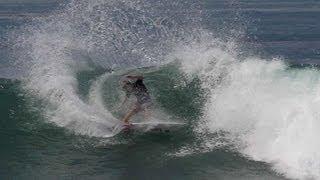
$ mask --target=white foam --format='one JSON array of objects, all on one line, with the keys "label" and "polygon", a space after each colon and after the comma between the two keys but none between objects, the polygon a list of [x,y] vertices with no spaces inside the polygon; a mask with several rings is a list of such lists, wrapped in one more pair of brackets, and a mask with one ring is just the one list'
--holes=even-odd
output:
[{"label": "white foam", "polygon": [[[31,90],[43,99],[47,100],[49,104],[46,114],[49,118],[49,120],[60,126],[67,127],[77,133],[92,136],[105,136],[111,133],[112,127],[115,123],[115,121],[111,114],[105,109],[96,109],[95,106],[91,106],[86,102],[80,98],[77,87],[78,83],[75,75],[76,71],[69,62],[73,63],[68,54],[64,54],[63,48],[67,46],[66,37],[51,37],[50,35],[38,38],[39,44],[53,43],[60,44],[55,48],[42,46],[38,48],[37,46],[33,52],[35,63],[32,68],[27,80],[27,89]],[[59,39],[60,38],[63,40],[56,43]],[[99,91],[98,89],[94,91]]]},{"label": "white foam", "polygon": [[[48,120],[58,125],[72,130],[77,133],[92,136],[106,136],[111,133],[112,127],[118,122],[104,106],[101,94],[101,88],[108,75],[104,75],[97,79],[89,89],[89,101],[82,99],[78,92],[78,84],[77,73],[86,68],[84,61],[89,61],[100,68],[107,67],[135,67],[143,65],[159,65],[170,48],[169,44],[182,39],[181,35],[187,35],[191,37],[193,29],[191,25],[199,18],[189,15],[196,6],[188,6],[193,2],[164,2],[152,3],[148,1],[132,1],[72,0],[63,8],[45,17],[35,18],[33,22],[12,33],[15,40],[15,51],[17,58],[17,63],[25,73],[26,89],[45,101],[49,102],[44,113]],[[169,9],[186,8],[178,13]],[[74,51],[81,52],[75,56]],[[163,14],[164,9],[169,10]]]},{"label": "white foam", "polygon": [[[193,53],[187,52],[180,55],[183,64],[182,69],[187,73],[197,73],[203,82],[204,88],[209,89],[207,102],[204,111],[204,117],[195,130],[203,140],[203,145],[208,146],[208,150],[217,146],[212,141],[210,134],[223,131],[228,134],[223,138],[228,138],[228,142],[233,144],[239,152],[245,156],[257,161],[263,161],[272,164],[273,169],[279,173],[291,178],[306,179],[320,179],[320,142],[318,138],[320,134],[320,115],[319,111],[320,105],[319,99],[320,85],[320,72],[315,69],[296,69],[288,68],[284,62],[280,60],[271,60],[267,61],[259,58],[248,58],[241,61],[237,61],[235,56],[226,49],[219,48],[219,46],[199,49],[191,47],[195,52]],[[216,62],[223,61],[227,62],[227,68],[223,62],[211,64],[213,60]],[[217,77],[222,77],[221,81],[217,82]]]}]

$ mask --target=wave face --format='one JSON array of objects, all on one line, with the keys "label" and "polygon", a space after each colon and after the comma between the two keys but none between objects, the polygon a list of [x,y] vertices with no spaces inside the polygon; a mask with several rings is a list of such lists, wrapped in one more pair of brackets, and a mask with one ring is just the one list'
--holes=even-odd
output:
[{"label": "wave face", "polygon": [[[240,56],[239,43],[235,43],[237,39],[225,40],[217,38],[214,33],[204,29],[202,22],[203,10],[198,1],[158,1],[150,0],[130,1],[74,0],[50,16],[34,19],[32,23],[14,32],[16,47],[17,64],[22,68],[24,88],[29,94],[44,101],[43,115],[48,121],[82,135],[98,137],[109,137],[112,133],[112,128],[118,121],[102,101],[106,95],[103,87],[109,84],[110,77],[114,75],[110,69],[120,69],[117,73],[128,72],[122,69],[150,66],[160,67],[178,61],[178,68],[181,74],[173,84],[179,88],[189,83],[200,82],[201,90],[192,93],[203,95],[204,103],[197,121],[191,121],[197,145],[182,149],[176,154],[207,152],[221,147],[230,148],[248,158],[269,163],[276,172],[293,179],[320,179],[320,144],[317,140],[320,130],[318,107],[319,107],[319,71],[315,69],[294,69],[289,67],[281,60]],[[82,92],[83,80],[80,74],[87,71],[95,71],[95,75],[87,83],[86,92]]]}]

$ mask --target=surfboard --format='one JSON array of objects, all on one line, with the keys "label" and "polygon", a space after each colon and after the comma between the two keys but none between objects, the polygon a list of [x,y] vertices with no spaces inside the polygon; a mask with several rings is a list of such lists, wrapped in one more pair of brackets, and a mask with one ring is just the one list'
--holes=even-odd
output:
[{"label": "surfboard", "polygon": [[116,127],[115,128],[115,133],[126,132],[146,132],[167,133],[174,132],[182,128],[186,125],[185,123],[167,122],[144,122],[136,123],[132,122],[129,126],[124,126],[123,124]]}]

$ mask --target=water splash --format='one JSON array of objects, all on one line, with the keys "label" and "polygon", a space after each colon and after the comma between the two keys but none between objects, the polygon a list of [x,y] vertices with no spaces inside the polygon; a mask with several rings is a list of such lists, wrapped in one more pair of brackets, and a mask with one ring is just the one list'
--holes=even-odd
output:
[{"label": "water splash", "polygon": [[[315,69],[290,68],[281,60],[277,59],[267,60],[255,57],[238,58],[236,48],[225,48],[226,46],[220,46],[204,45],[207,43],[201,43],[196,46],[189,47],[199,53],[177,53],[181,59],[192,59],[196,62],[182,61],[184,72],[201,77],[203,86],[207,91],[207,101],[203,111],[203,117],[195,130],[198,135],[203,147],[201,151],[205,152],[221,147],[216,144],[223,140],[222,147],[230,148],[241,153],[246,157],[254,160],[267,162],[273,165],[273,169],[289,178],[308,179],[320,179],[319,154],[320,145],[317,139],[320,129],[318,107],[319,109],[319,80],[319,70]],[[222,139],[212,135],[223,133]],[[190,152],[195,150],[191,148]]]},{"label": "water splash", "polygon": [[[77,133],[92,136],[109,136],[114,125],[120,122],[104,107],[101,97],[102,86],[107,78],[107,73],[98,78],[89,89],[89,98],[83,99],[79,94],[77,74],[92,67],[103,69],[122,68],[156,65],[166,62],[165,56],[169,53],[176,42],[184,42],[196,38],[197,25],[200,21],[199,12],[199,3],[180,1],[124,1],[82,0],[84,1],[72,1],[47,17],[36,18],[30,23],[13,33],[15,48],[16,64],[20,66],[24,75],[25,89],[34,95],[47,102],[46,112],[44,114],[48,120],[60,126],[65,127]],[[179,7],[179,11],[175,10]]]}]

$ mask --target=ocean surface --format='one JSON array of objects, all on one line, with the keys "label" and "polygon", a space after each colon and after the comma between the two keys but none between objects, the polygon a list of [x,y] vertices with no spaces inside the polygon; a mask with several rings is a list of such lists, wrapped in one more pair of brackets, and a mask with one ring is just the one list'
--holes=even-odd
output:
[{"label": "ocean surface", "polygon": [[[163,179],[274,180],[295,179],[320,180],[320,76],[320,2],[316,0],[202,0],[14,0],[0,0],[0,179],[19,179],[23,180],[44,179],[94,179]],[[183,122],[187,124],[177,132],[164,133],[140,132],[115,134],[113,128],[134,102],[134,98],[121,107],[124,96],[118,82],[124,74],[138,74],[144,76],[144,81],[152,97],[151,121]],[[132,118],[134,122],[145,121],[140,114]]]}]

